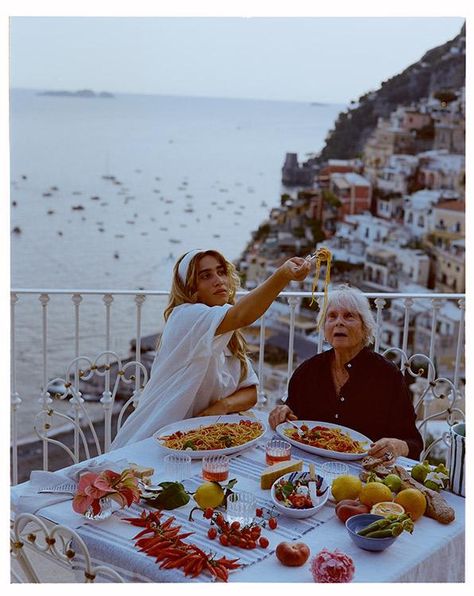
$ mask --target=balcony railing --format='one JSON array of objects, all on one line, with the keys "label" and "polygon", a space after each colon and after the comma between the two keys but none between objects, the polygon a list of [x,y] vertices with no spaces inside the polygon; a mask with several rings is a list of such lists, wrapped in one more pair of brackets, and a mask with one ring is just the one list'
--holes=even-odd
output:
[{"label": "balcony railing", "polygon": [[[458,406],[463,398],[464,352],[464,326],[465,294],[446,294],[382,293],[374,292],[365,294],[373,304],[378,329],[374,349],[396,361],[402,371],[413,377],[414,406],[418,413],[419,427],[426,439],[428,421],[444,418],[450,424],[459,416],[465,416]],[[102,314],[97,314],[104,319],[104,333],[93,354],[88,354],[91,364],[99,353],[107,366],[112,357],[111,340],[113,333],[111,318],[115,297],[131,297],[135,304],[135,376],[126,382],[134,384],[133,393],[137,400],[146,375],[142,362],[142,315],[148,298],[169,296],[167,291],[100,290],[78,289],[12,289],[11,294],[11,395],[12,441],[12,479],[15,484],[18,478],[18,420],[24,400],[40,401],[40,412],[47,413],[51,397],[48,389],[52,378],[59,371],[51,371],[48,362],[48,348],[59,337],[51,335],[48,325],[48,312],[50,301],[59,296],[69,297],[73,306],[74,342],[74,362],[65,362],[61,370],[71,369],[71,384],[78,390],[78,358],[85,355],[79,352],[79,342],[81,335],[81,304],[85,296],[101,297],[104,306]],[[324,350],[324,338],[307,324],[300,324],[305,310],[301,305],[302,299],[312,297],[310,292],[288,291],[281,293],[278,300],[254,326],[256,330],[257,373],[259,378],[258,404],[263,410],[271,407],[277,397],[283,397],[294,368],[294,355],[298,343],[304,342],[316,354]],[[17,338],[22,329],[17,327],[16,313],[27,296],[38,298],[38,316],[41,321],[41,336],[38,340],[42,358],[41,385],[35,395],[20,395],[17,389]],[[288,359],[283,371],[266,365],[264,358],[267,330],[273,328],[282,331],[282,308],[286,308],[286,326]],[[100,399],[106,424],[111,411],[110,386],[106,396]],[[455,337],[451,332],[448,344],[439,333],[440,322],[449,320],[449,329],[455,329]],[[48,469],[48,442],[43,434],[37,433],[43,440],[43,468]],[[69,401],[77,413],[77,394],[73,392]],[[110,418],[108,428],[109,438],[105,443],[106,451],[110,437]],[[442,363],[438,362],[438,352],[443,355]],[[386,344],[388,338],[396,342],[392,345]],[[318,303],[322,300],[322,294],[317,292]],[[315,323],[316,312],[309,314]],[[76,436],[75,450],[79,440]],[[417,351],[420,345],[424,351]],[[75,371],[71,366],[75,361]]]}]

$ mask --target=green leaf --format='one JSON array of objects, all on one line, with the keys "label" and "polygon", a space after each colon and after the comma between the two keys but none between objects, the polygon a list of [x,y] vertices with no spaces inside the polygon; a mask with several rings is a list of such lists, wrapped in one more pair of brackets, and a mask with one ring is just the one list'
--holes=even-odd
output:
[{"label": "green leaf", "polygon": [[284,496],[287,497],[293,492],[295,488],[293,484],[290,482],[286,482],[283,486],[282,484],[281,490]]},{"label": "green leaf", "polygon": [[233,488],[237,482],[237,479],[235,478],[230,480],[229,480],[226,485],[223,486],[224,489],[228,489],[229,490],[233,489]]},{"label": "green leaf", "polygon": [[189,448],[193,450],[196,450],[196,446],[194,444],[190,439],[183,444],[183,449],[187,449]]}]

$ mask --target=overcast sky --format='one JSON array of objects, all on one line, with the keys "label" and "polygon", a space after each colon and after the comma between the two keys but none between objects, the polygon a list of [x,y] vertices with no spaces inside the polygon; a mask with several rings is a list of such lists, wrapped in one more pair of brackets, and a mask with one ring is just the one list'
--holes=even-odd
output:
[{"label": "overcast sky", "polygon": [[310,18],[294,17],[272,18],[72,17],[14,17],[11,21],[10,81],[13,87],[40,89],[71,90],[83,88],[121,92],[347,103],[399,72],[422,56],[424,52],[451,39],[459,32],[464,19],[453,17],[366,17]]}]

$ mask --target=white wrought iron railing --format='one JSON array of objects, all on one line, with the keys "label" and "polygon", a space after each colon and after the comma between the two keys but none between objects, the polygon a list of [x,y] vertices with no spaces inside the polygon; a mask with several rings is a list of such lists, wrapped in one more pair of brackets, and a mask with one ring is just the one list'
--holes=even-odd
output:
[{"label": "white wrought iron railing", "polygon": [[[111,391],[109,375],[111,359],[120,360],[120,356],[111,350],[112,323],[111,316],[115,298],[120,296],[131,297],[135,304],[135,355],[131,366],[136,374],[122,380],[134,384],[132,399],[127,402],[137,401],[148,374],[142,364],[142,314],[148,298],[154,296],[168,297],[168,291],[99,290],[81,289],[12,289],[11,294],[11,412],[12,482],[18,482],[18,419],[24,399],[39,399],[43,426],[37,433],[43,441],[43,468],[48,469],[48,425],[45,419],[50,409],[51,396],[48,390],[53,382],[60,380],[69,385],[62,398],[68,398],[74,412],[74,454],[77,460],[80,440],[84,443],[80,428],[83,406],[78,383],[93,372],[105,376],[105,388],[100,400],[106,426],[106,436],[103,449],[107,451],[111,436],[110,418],[116,387]],[[459,406],[463,394],[462,377],[464,373],[464,328],[465,294],[448,294],[382,293],[372,292],[364,294],[374,303],[377,327],[374,349],[397,360],[401,370],[408,373],[417,381],[414,385],[415,407],[419,413],[419,426],[425,437],[428,421],[443,418],[451,425],[456,418],[465,416]],[[298,325],[306,309],[301,308],[302,299],[312,297],[310,292],[289,291],[282,292],[269,311],[257,322],[258,344],[259,407],[266,408],[268,386],[267,377],[275,374],[281,378],[279,390],[283,395],[294,368],[295,342],[303,340],[314,344],[314,354],[323,351],[324,337],[316,332],[316,313],[312,312],[308,321],[314,321],[314,329],[309,325]],[[35,396],[20,395],[17,389],[17,332],[16,314],[26,296],[38,297],[41,325],[42,384]],[[64,363],[62,370],[68,371],[65,377],[57,377],[57,371],[51,372],[48,362],[48,347],[55,338],[50,337],[48,322],[49,301],[58,296],[70,297],[73,306],[74,330],[74,360]],[[80,368],[85,356],[80,354],[81,306],[84,296],[101,296],[104,306],[103,316],[105,325],[102,342],[86,362],[86,373]],[[266,328],[276,326],[282,329],[281,309],[286,309],[287,350],[288,354],[286,372],[275,371],[264,363]],[[430,404],[441,400],[444,407],[430,413]],[[443,362],[439,364],[437,356],[443,353]],[[322,294],[317,292],[318,301],[322,300]],[[123,373],[123,367],[120,362],[119,370]]]}]

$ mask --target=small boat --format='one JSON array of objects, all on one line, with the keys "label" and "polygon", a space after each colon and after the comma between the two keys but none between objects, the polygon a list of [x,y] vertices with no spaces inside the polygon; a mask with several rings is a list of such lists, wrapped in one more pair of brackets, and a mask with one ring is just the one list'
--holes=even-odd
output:
[{"label": "small boat", "polygon": [[59,190],[57,186],[53,186],[49,188],[51,189],[49,190],[53,191],[57,191]]},{"label": "small boat", "polygon": [[169,242],[177,244],[181,243],[181,240],[176,239],[172,238],[171,239],[170,237]]},{"label": "small boat", "polygon": [[19,226],[15,226],[12,231],[12,233],[19,234],[22,232],[21,228]]},{"label": "small boat", "polygon": [[47,213],[49,215],[51,215],[55,213],[55,211],[53,210],[48,210]]},{"label": "small boat", "polygon": [[92,200],[100,200],[99,196],[93,196],[89,198]]},{"label": "small boat", "polygon": [[41,195],[44,197],[51,197],[52,195],[52,193],[48,192],[46,192]]},{"label": "small boat", "polygon": [[72,206],[72,210],[84,210],[84,207],[81,205],[74,205],[76,206]]},{"label": "small boat", "polygon": [[115,259],[119,259],[119,253],[116,251],[115,251],[113,256],[114,256]]}]

